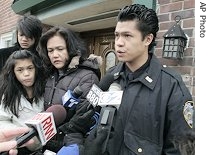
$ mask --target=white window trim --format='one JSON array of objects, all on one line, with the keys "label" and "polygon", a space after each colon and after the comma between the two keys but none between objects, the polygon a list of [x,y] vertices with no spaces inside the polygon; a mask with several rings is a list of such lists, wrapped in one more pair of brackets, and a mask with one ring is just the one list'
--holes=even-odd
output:
[{"label": "white window trim", "polygon": [[0,48],[4,48],[8,47],[6,44],[7,41],[11,41],[11,45],[8,46],[12,46],[13,42],[13,33],[15,32],[12,31],[4,34],[2,34],[0,36]]}]

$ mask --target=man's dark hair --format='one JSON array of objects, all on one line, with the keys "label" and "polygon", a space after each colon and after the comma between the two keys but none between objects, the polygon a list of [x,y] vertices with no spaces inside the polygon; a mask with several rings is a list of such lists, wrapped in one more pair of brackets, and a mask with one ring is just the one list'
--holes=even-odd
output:
[{"label": "man's dark hair", "polygon": [[37,47],[39,40],[42,34],[42,24],[40,20],[36,17],[32,15],[28,15],[30,16],[24,16],[20,19],[18,20],[17,25],[17,31],[19,31],[25,36],[32,39],[34,38],[35,40],[35,42],[33,46],[34,50]]},{"label": "man's dark hair", "polygon": [[150,9],[144,6],[145,5],[136,4],[132,4],[134,5],[126,6],[122,9],[120,11],[118,15],[117,21],[120,22],[132,20],[136,20],[137,22],[137,29],[141,32],[143,37],[142,39],[143,41],[146,36],[147,35],[152,33],[154,37],[153,40],[149,46],[149,52],[155,45],[155,40],[158,30],[159,30],[158,19],[156,12],[152,9]]}]

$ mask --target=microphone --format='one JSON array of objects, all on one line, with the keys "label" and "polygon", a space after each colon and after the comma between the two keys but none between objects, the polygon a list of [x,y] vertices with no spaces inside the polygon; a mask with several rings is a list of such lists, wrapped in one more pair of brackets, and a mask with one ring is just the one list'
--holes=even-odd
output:
[{"label": "microphone", "polygon": [[[63,119],[64,121],[66,116],[66,111],[64,107],[61,105],[56,104],[49,107],[46,111],[46,112],[39,113],[37,114],[29,120],[24,123],[32,129],[29,132],[17,137],[16,138],[17,144],[17,148],[21,146],[35,136],[37,136],[40,141],[42,145],[45,145],[57,132],[55,124],[59,124],[62,123]],[[6,152],[2,152],[1,155],[8,155],[9,153],[7,150]]]},{"label": "microphone", "polygon": [[[87,108],[88,110],[91,105],[93,105],[95,108],[98,104],[100,99],[100,96],[103,91],[107,91],[109,88],[110,87],[112,86],[113,87],[116,85],[112,84],[114,80],[114,76],[111,74],[106,74],[99,83],[98,85],[94,84],[93,85],[87,95],[86,98],[90,103],[88,107]],[[72,145],[67,145],[69,146],[65,146],[61,148],[57,154],[59,155],[66,154],[68,152],[72,152],[76,146]],[[111,89],[113,90],[113,88],[110,88]],[[97,119],[98,121],[98,118]],[[106,146],[105,147],[106,149]]]},{"label": "microphone", "polygon": [[79,98],[82,94],[83,93],[80,87],[81,86],[77,86],[73,91],[69,90],[62,96],[62,100],[63,106],[72,108],[80,102],[80,99]]},{"label": "microphone", "polygon": [[112,83],[109,88],[108,91],[121,91],[122,90],[120,84],[116,83]]},{"label": "microphone", "polygon": [[[65,108],[60,104],[54,104],[47,109],[46,112],[39,113],[37,114],[29,120],[24,123],[29,126],[31,129],[29,132],[17,137],[16,138],[17,144],[17,148],[21,146],[35,136],[37,136],[40,141],[42,145],[44,145],[57,133],[56,126],[56,125],[60,125],[65,119],[67,114]],[[1,155],[8,155],[9,153],[7,150],[6,152],[2,152]]]},{"label": "microphone", "polygon": [[103,91],[107,91],[112,83],[114,82],[114,75],[109,73],[107,73],[101,80],[98,85],[99,88]]},{"label": "microphone", "polygon": [[100,134],[100,131],[106,129],[108,130],[108,133],[106,138],[102,146],[102,152],[103,154],[106,150],[107,145],[113,122],[113,121],[116,111],[119,107],[121,103],[123,92],[121,89],[121,86],[117,83],[112,83],[109,88],[107,92],[101,92],[99,101],[98,105],[102,106],[101,112],[100,113],[99,122],[97,128],[97,135]]},{"label": "microphone", "polygon": [[61,105],[56,104],[49,107],[46,111],[46,112],[39,113],[29,120],[24,123],[30,127],[31,127],[31,130],[27,133],[16,138],[17,143],[17,147],[19,147],[35,136],[37,136],[39,139],[42,145],[44,145],[57,133],[56,126],[55,127],[56,123],[58,125],[62,123],[65,119],[66,115],[66,111],[64,107]]},{"label": "microphone", "polygon": [[102,107],[97,127],[97,135],[99,135],[101,130],[102,129],[106,128],[108,131],[107,137],[102,146],[102,153],[104,153],[105,152],[108,141],[112,126],[116,110],[118,109],[121,103],[123,92],[122,90],[121,92],[121,87],[119,84],[115,83],[113,83],[114,81],[114,75],[108,73],[108,74],[105,75],[99,83],[98,86],[94,84],[90,90],[86,97],[87,99],[94,107],[98,105]]},{"label": "microphone", "polygon": [[91,88],[86,97],[86,98],[90,103],[91,105],[92,103],[93,107],[96,107],[98,105],[100,98],[100,96],[103,91],[107,91],[112,83],[114,82],[114,75],[110,74],[106,74],[101,80],[98,85],[98,86],[95,84],[93,84]]},{"label": "microphone", "polygon": [[54,119],[56,127],[57,126],[58,126],[64,122],[66,118],[67,114],[66,109],[60,104],[54,104],[45,110],[47,111],[45,112],[52,112]]},{"label": "microphone", "polygon": [[101,92],[100,94],[100,98],[98,104],[98,105],[102,107],[105,106],[113,106],[117,108],[118,109],[121,103],[123,92],[121,89],[121,86],[117,83],[112,83],[109,88],[107,92]]}]

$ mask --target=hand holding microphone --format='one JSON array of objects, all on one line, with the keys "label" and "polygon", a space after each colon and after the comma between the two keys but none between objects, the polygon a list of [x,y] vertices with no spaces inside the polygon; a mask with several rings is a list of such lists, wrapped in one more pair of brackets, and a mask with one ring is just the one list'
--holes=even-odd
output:
[{"label": "hand holding microphone", "polygon": [[[61,105],[54,105],[45,110],[48,112],[39,113],[32,118],[30,120],[26,121],[26,126],[27,124],[30,128],[30,131],[16,138],[17,146],[18,147],[22,146],[23,144],[27,142],[31,139],[36,136],[38,138],[42,145],[45,145],[47,141],[49,141],[57,132],[55,125],[56,124],[60,124],[65,118],[65,108]],[[4,152],[4,154],[8,154],[8,152]],[[53,117],[53,115],[55,117],[55,121]],[[61,112],[63,113],[60,113]]]},{"label": "hand holding microphone", "polygon": [[93,116],[95,112],[94,108],[91,106],[88,110],[89,102],[87,101],[83,101],[85,102],[80,103],[78,107],[76,108],[76,112],[74,116],[72,117],[70,121],[59,127],[58,130],[61,130],[64,134],[75,133],[82,133],[84,135],[89,131],[91,126],[93,126],[93,122],[95,124],[92,119]]},{"label": "hand holding microphone", "polygon": [[[92,104],[94,105],[98,105],[102,107],[100,114],[99,120],[96,131],[93,131],[88,137],[85,142],[85,146],[86,154],[89,155],[97,155],[105,152],[106,148],[109,138],[109,136],[111,132],[113,121],[116,114],[116,112],[120,105],[123,92],[121,89],[121,86],[117,83],[113,83],[114,81],[114,75],[110,74],[106,74],[99,84],[99,87],[93,86],[90,92],[87,97],[88,100],[93,101]],[[92,143],[94,143],[100,147],[93,147]]]},{"label": "hand holding microphone", "polygon": [[[100,97],[100,93],[103,91],[107,91],[110,86],[113,82],[114,80],[114,76],[110,74],[108,74],[108,75],[104,77],[98,86],[94,85],[93,86],[87,96],[87,100],[89,100],[79,104],[78,105],[76,109],[76,113],[73,117],[68,124],[65,124],[59,128],[61,129],[66,135],[64,139],[65,147],[64,145],[60,151],[59,149],[58,155],[63,155],[74,150],[74,148],[78,148],[78,144],[79,145],[83,144],[83,136],[88,130],[90,126],[89,123],[92,124],[91,119],[94,113],[93,111],[96,109],[99,102]],[[90,131],[90,134],[85,141],[85,155],[99,155],[102,151],[105,148],[101,146],[103,146],[104,142],[108,136],[109,130],[109,128],[103,127],[99,128],[97,127]],[[74,147],[75,143],[77,147]]]},{"label": "hand holding microphone", "polygon": [[68,90],[63,96],[62,98],[62,102],[64,106],[67,110],[68,111],[67,116],[69,118],[65,119],[70,121],[66,123],[59,127],[59,131],[60,129],[64,134],[77,133],[81,133],[84,135],[96,124],[99,116],[98,110],[96,107],[96,111],[93,107],[87,100],[83,100],[85,101],[81,102],[82,101],[78,98],[82,95],[82,91],[79,85],[72,91]]},{"label": "hand holding microphone", "polygon": [[59,127],[58,130],[62,131],[65,135],[64,140],[64,145],[57,153],[58,155],[62,155],[69,154],[70,151],[73,155],[74,153],[72,152],[78,151],[78,145],[82,145],[84,137],[86,134],[94,124],[96,124],[95,120],[93,118],[95,111],[92,105],[88,109],[89,103],[87,100],[78,105],[76,109],[76,114],[72,117],[70,121]]},{"label": "hand holding microphone", "polygon": [[57,104],[53,105],[46,110],[46,112],[39,113],[36,115],[31,119],[25,122],[27,123],[24,123],[33,129],[30,132],[23,136],[18,139],[19,144],[23,143],[29,139],[35,136],[37,136],[40,141],[43,144],[41,145],[45,145],[47,141],[48,141],[57,133],[56,126],[60,124],[65,120],[66,114],[65,108],[62,105]]},{"label": "hand holding microphone", "polygon": [[84,146],[85,150],[84,148],[84,154],[87,155],[101,155],[103,152],[103,147],[102,147],[107,137],[109,132],[108,128],[101,128],[99,129],[95,128],[85,140]]},{"label": "hand holding microphone", "polygon": [[[27,127],[17,127],[19,128],[9,129],[5,130],[7,129],[5,129],[0,132],[0,152],[3,151],[8,151],[10,152],[6,152],[11,155],[15,155],[17,154],[17,150],[13,148],[16,148],[17,146],[17,142],[14,140],[10,140],[13,139],[15,137],[28,132],[29,130],[29,128]],[[31,144],[34,142],[31,140],[25,145],[30,144]]]}]

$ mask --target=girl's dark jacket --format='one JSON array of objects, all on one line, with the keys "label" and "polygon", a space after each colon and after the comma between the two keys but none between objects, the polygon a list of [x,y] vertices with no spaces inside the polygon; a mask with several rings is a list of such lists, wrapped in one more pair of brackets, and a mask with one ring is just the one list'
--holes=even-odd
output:
[{"label": "girl's dark jacket", "polygon": [[124,90],[121,104],[117,114],[116,122],[114,128],[113,138],[109,139],[108,149],[107,149],[110,155],[180,155],[180,152],[173,146],[173,139],[182,134],[183,132],[193,130],[194,105],[192,101],[192,98],[180,75],[176,73],[167,67],[163,67],[155,56],[156,55],[151,55],[150,63],[146,70],[139,76],[126,84],[125,76],[123,68],[123,63],[119,63],[116,67],[112,68],[111,73],[115,75],[116,80],[115,82],[119,83]]}]

